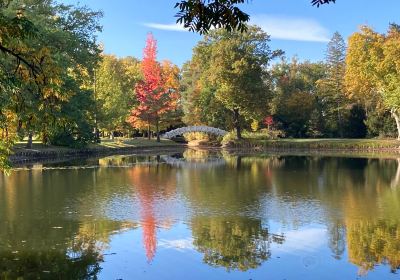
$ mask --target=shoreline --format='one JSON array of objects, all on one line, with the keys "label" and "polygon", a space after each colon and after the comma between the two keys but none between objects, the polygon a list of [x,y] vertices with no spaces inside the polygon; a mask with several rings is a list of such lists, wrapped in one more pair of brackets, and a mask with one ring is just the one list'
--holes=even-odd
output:
[{"label": "shoreline", "polygon": [[180,151],[188,148],[213,151],[225,151],[236,155],[255,154],[286,155],[339,156],[373,157],[400,158],[400,141],[394,140],[389,140],[361,139],[357,140],[349,139],[293,139],[271,140],[258,140],[250,139],[250,141],[231,142],[230,145],[220,146],[195,145],[176,143],[156,144],[133,146],[111,147],[97,145],[93,147],[89,147],[82,149],[76,149],[61,147],[51,147],[31,149],[19,148],[14,149],[14,153],[9,158],[12,165],[47,162],[51,161],[60,162],[67,160],[104,156],[120,155],[132,153],[139,154],[147,154]]},{"label": "shoreline", "polygon": [[145,154],[163,152],[169,152],[177,150],[182,150],[187,148],[187,146],[183,144],[175,144],[177,145],[154,146],[125,147],[113,148],[96,148],[74,149],[65,148],[58,150],[43,150],[33,149],[14,152],[9,158],[12,165],[17,165],[33,163],[39,163],[48,161],[61,162],[65,160],[70,160],[82,158],[86,158],[102,156],[122,155],[131,153],[140,154]]}]

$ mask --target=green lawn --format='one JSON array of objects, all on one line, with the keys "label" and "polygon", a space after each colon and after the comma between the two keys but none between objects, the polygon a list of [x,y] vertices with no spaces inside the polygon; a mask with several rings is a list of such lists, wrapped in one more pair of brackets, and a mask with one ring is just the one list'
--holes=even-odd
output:
[{"label": "green lawn", "polygon": [[248,137],[241,141],[233,141],[227,146],[234,148],[254,148],[277,149],[301,149],[332,150],[384,150],[388,149],[392,150],[396,150],[400,149],[400,141],[392,139],[286,139],[268,140],[255,137]]},{"label": "green lawn", "polygon": [[95,148],[109,148],[114,149],[118,148],[137,147],[152,147],[175,146],[178,144],[177,143],[173,141],[166,139],[161,139],[161,142],[157,142],[156,139],[138,138],[131,139],[121,138],[115,138],[114,140],[108,139],[101,139],[101,143],[99,144],[93,144],[88,147]]},{"label": "green lawn", "polygon": [[[118,149],[124,149],[146,147],[160,147],[173,146],[180,145],[173,141],[165,139],[161,139],[161,142],[157,142],[156,139],[138,138],[131,139],[123,138],[115,138],[114,140],[108,139],[101,139],[101,143],[97,144],[91,144],[81,150],[89,150],[98,151]],[[15,153],[32,151],[33,152],[57,152],[61,153],[75,150],[75,149],[64,147],[48,145],[44,145],[38,141],[34,141],[31,150],[26,149],[26,141],[23,142],[17,142],[13,149]]]}]

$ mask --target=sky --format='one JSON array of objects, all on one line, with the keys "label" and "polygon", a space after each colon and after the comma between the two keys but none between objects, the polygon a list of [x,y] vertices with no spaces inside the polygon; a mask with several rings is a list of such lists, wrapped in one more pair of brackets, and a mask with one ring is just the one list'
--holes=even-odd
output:
[{"label": "sky", "polygon": [[[248,4],[244,4],[239,7],[251,16],[250,22],[261,26],[271,37],[270,45],[272,49],[280,49],[285,51],[285,56],[289,58],[296,56],[301,60],[319,61],[324,59],[327,43],[335,31],[340,32],[345,39],[354,32],[358,30],[359,26],[367,24],[379,32],[385,32],[390,22],[400,23],[400,0],[337,0],[337,4],[324,5],[319,8],[311,6],[310,0],[250,0]],[[127,56],[142,57],[143,50],[147,33],[152,32],[158,43],[158,60],[167,59],[180,66],[191,58],[192,49],[201,38],[200,35],[184,30],[176,24],[174,4],[179,0],[79,0],[59,0],[64,3],[85,5],[94,10],[102,10],[105,16],[100,20],[103,27],[103,32],[99,34],[98,39],[104,46],[105,53],[122,57]]]}]

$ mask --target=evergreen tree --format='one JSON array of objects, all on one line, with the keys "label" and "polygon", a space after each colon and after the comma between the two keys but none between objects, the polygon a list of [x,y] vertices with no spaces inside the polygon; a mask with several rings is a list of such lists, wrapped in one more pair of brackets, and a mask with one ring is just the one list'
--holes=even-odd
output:
[{"label": "evergreen tree", "polygon": [[346,102],[344,84],[344,78],[346,65],[345,61],[346,57],[346,45],[342,36],[337,32],[335,32],[327,47],[326,57],[327,71],[327,77],[317,82],[322,97],[325,109],[326,121],[329,130],[335,132],[333,135],[337,134],[341,137],[343,137],[343,127],[344,109]]}]

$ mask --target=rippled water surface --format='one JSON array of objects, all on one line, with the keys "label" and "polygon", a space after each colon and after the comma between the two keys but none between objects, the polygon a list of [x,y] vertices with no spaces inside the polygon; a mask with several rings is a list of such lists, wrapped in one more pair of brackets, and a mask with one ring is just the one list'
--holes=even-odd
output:
[{"label": "rippled water surface", "polygon": [[399,279],[400,255],[400,160],[392,159],[357,158],[310,156],[235,156],[217,152],[187,150],[183,153],[153,156],[119,156],[58,164],[36,165],[14,170],[8,178],[0,173],[0,279],[38,279],[195,279]]}]

